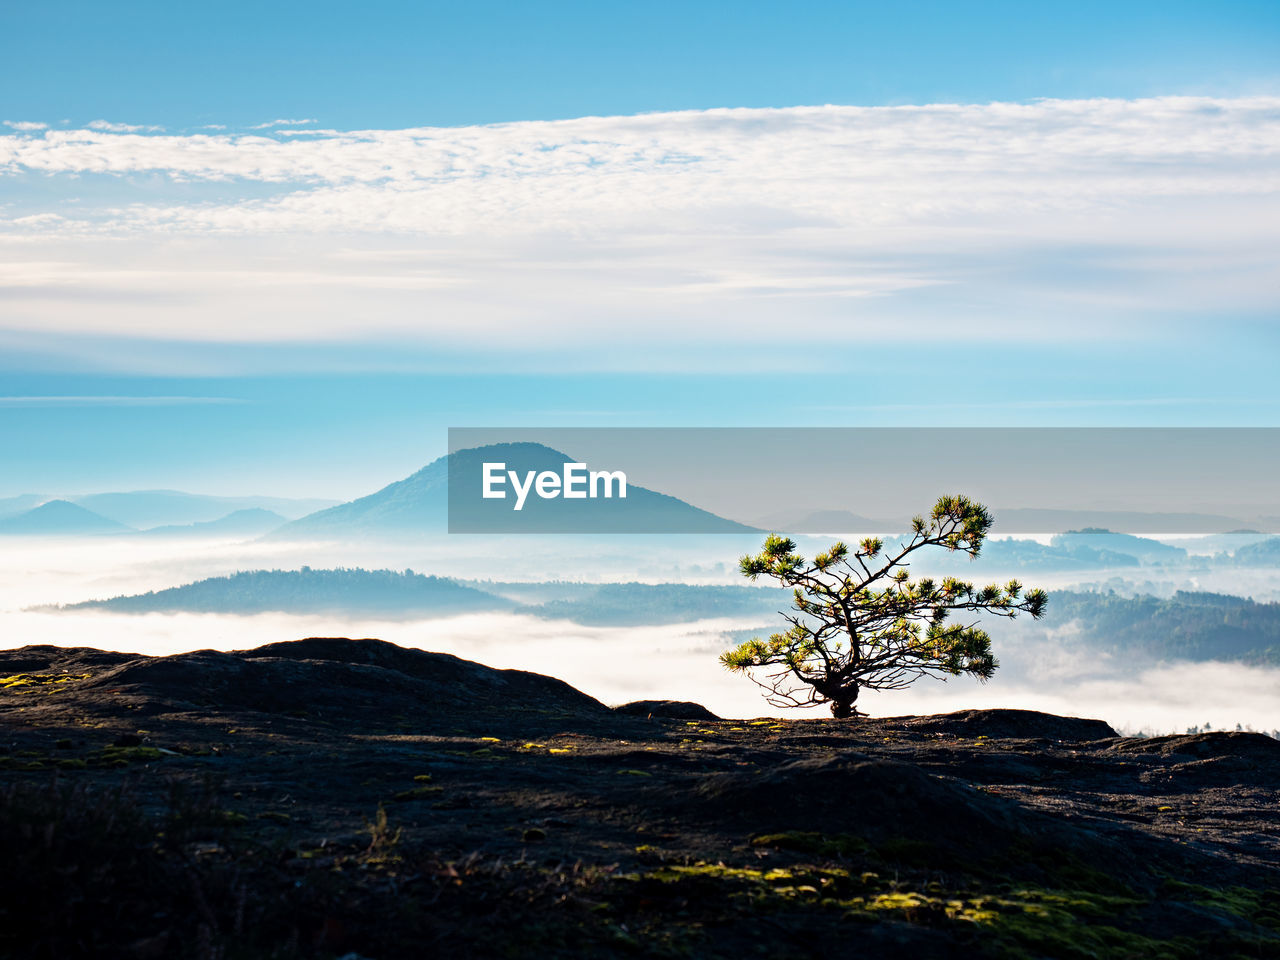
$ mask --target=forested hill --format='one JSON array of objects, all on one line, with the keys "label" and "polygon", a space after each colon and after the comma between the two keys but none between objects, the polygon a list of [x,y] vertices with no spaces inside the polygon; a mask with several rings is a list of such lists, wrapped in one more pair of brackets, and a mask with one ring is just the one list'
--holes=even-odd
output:
[{"label": "forested hill", "polygon": [[1280,664],[1280,603],[1257,603],[1250,599],[1219,594],[1179,591],[1169,600],[1148,596],[1126,597],[1111,593],[1052,592],[1044,625],[1061,627],[1074,622],[1081,628],[1081,635],[1090,647],[1116,653],[1137,654],[1159,660],[1217,660]]},{"label": "forested hill", "polygon": [[304,567],[298,571],[270,570],[248,571],[142,594],[71,604],[61,609],[86,609],[97,608],[126,613],[155,612],[180,612],[249,614],[265,612],[313,613],[318,612],[412,615],[443,615],[486,610],[502,610],[516,606],[513,602],[458,583],[450,579],[404,571],[349,569],[345,568],[321,570]]},{"label": "forested hill", "polygon": [[[406,571],[347,569],[318,570],[305,567],[296,571],[266,570],[243,572],[147,593],[65,605],[64,610],[100,609],[119,613],[184,612],[248,615],[262,612],[372,614],[401,619],[433,617],[478,612],[511,612],[596,626],[669,625],[714,618],[760,618],[757,633],[782,626],[778,612],[790,608],[790,593],[781,589],[732,585],[701,585],[677,583],[512,583],[456,580]],[[1109,592],[1052,592],[1044,621],[1020,621],[1026,629],[1061,628],[1069,641],[1085,649],[1135,656],[1143,660],[1210,660],[1280,664],[1280,604],[1209,593],[1179,592],[1167,600],[1149,596],[1128,597]]]},{"label": "forested hill", "polygon": [[790,605],[790,594],[785,590],[732,585],[710,586],[675,583],[509,583],[478,581],[464,582],[406,571],[350,569],[317,570],[306,567],[295,571],[278,570],[243,572],[147,593],[65,605],[64,610],[102,609],[122,613],[165,612],[223,613],[245,615],[266,612],[313,613],[372,613],[399,618],[440,616],[483,611],[512,611],[548,619],[564,619],[583,624],[616,626],[684,623],[712,617],[771,616]]}]

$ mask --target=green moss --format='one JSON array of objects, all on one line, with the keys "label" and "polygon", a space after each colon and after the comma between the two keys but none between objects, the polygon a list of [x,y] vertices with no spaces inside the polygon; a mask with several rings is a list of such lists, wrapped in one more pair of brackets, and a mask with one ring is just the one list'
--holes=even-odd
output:
[{"label": "green moss", "polygon": [[997,953],[1011,958],[1050,956],[1067,960],[1142,958],[1146,960],[1193,960],[1202,950],[1187,937],[1160,938],[1137,933],[1128,928],[1138,921],[1142,901],[1073,891],[1022,889],[1005,896],[954,900],[942,904],[948,917],[955,922],[976,924]]},{"label": "green moss", "polygon": [[868,849],[867,843],[859,837],[848,834],[825,835],[817,832],[789,831],[785,832],[759,835],[750,838],[751,845],[758,847],[769,847],[814,854],[824,857],[848,857],[864,854]]},{"label": "green moss", "polygon": [[1169,879],[1164,881],[1159,892],[1162,899],[1186,900],[1202,907],[1226,914],[1280,933],[1280,889],[1259,890],[1237,886],[1214,888]]},{"label": "green moss", "polygon": [[1106,873],[1072,853],[1059,848],[1039,846],[1027,839],[1019,839],[1000,852],[973,866],[975,872],[990,878],[1000,878],[1014,872],[1024,875],[1021,868],[1034,867],[1047,877],[1052,877],[1056,886],[1101,894],[1129,897],[1135,896],[1135,892],[1129,885]]},{"label": "green moss", "polygon": [[[982,955],[1019,960],[1048,957],[1070,960],[1198,960],[1202,957],[1280,957],[1280,939],[1232,932],[1232,927],[1248,929],[1225,915],[1255,922],[1274,917],[1280,894],[1236,888],[1216,890],[1183,885],[1168,891],[1194,901],[1201,910],[1179,925],[1179,935],[1165,935],[1150,913],[1161,908],[1146,898],[1073,888],[1063,889],[1003,883],[988,892],[968,881],[962,887],[936,878],[919,884],[887,883],[874,873],[796,865],[778,870],[700,863],[688,866],[664,865],[627,878],[645,885],[644,896],[650,900],[666,887],[682,902],[695,902],[722,920],[805,910],[808,924],[841,921],[872,923],[887,921],[944,929],[959,943],[976,936]],[[760,836],[752,842],[759,846],[809,847],[818,852],[833,839],[819,834],[791,833]]]},{"label": "green moss", "polygon": [[759,881],[764,879],[768,876],[774,878],[790,878],[790,872],[785,870],[772,870],[767,873],[762,869],[730,867],[723,864],[698,863],[693,865],[676,865],[664,867],[646,874],[645,877],[667,883],[677,883],[693,878],[710,878],[720,880],[736,880]]},{"label": "green moss", "polygon": [[161,750],[154,747],[144,746],[131,746],[125,747],[109,746],[104,748],[89,759],[90,764],[96,766],[123,766],[133,762],[148,762],[161,759],[164,755]]},{"label": "green moss", "polygon": [[46,768],[44,764],[41,760],[25,760],[12,757],[2,757],[0,760],[0,769],[19,771],[34,771]]},{"label": "green moss", "polygon": [[372,821],[366,820],[366,828],[370,836],[370,844],[364,854],[364,862],[372,864],[399,861],[399,856],[395,853],[402,836],[402,828],[392,828],[384,807],[380,803]]},{"label": "green moss", "polygon": [[88,679],[90,674],[70,674],[66,673],[46,674],[31,674],[21,673],[0,678],[0,689],[11,691],[18,691],[24,688],[55,687],[60,685]]}]

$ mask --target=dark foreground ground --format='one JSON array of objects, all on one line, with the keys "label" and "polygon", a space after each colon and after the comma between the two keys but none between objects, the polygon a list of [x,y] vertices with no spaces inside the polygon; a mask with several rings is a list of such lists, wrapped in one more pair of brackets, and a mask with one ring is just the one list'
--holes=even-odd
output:
[{"label": "dark foreground ground", "polygon": [[985,711],[880,720],[718,721],[672,706],[615,712],[559,681],[374,642],[312,639],[233,654],[206,652],[159,658],[37,646],[0,652],[0,956],[144,958],[399,957],[1034,957],[1125,958],[1280,957],[1280,743],[1262,735],[1231,733],[1126,740],[1100,722],[1018,711]]}]

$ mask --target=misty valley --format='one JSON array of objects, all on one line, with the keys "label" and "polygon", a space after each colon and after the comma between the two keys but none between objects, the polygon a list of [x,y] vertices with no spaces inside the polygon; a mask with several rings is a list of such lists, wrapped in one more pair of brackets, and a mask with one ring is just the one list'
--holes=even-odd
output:
[{"label": "misty valley", "polygon": [[[172,491],[0,500],[0,546],[8,574],[1,596],[5,633],[33,644],[93,637],[92,644],[130,652],[169,653],[206,647],[225,650],[309,635],[360,635],[560,676],[608,702],[681,694],[724,713],[769,709],[714,663],[722,647],[781,630],[791,591],[743,581],[737,558],[758,546],[759,529],[713,516],[683,501],[633,485],[629,498],[605,501],[638,530],[692,517],[693,532],[678,534],[447,534],[449,456],[366,497],[349,502],[205,497]],[[1280,729],[1280,572],[1280,537],[1245,530],[1209,535],[1136,536],[1092,526],[1042,537],[1000,536],[997,509],[994,533],[975,560],[941,551],[920,556],[911,572],[984,581],[1025,578],[1050,590],[1045,618],[998,623],[992,629],[1000,668],[988,684],[931,681],[883,700],[882,710],[922,710],[996,703],[1102,716],[1122,729],[1160,733],[1204,725]],[[835,537],[800,534],[798,549],[814,556]],[[542,446],[514,447],[539,464],[565,456]],[[486,460],[483,449],[451,455],[477,466]],[[1199,698],[1187,700],[1186,675],[1195,674]],[[616,669],[621,655],[640,658],[633,669]]]},{"label": "misty valley", "polygon": [[1,960],[1280,960],[1280,283],[1280,2],[968,3],[166,3],[0,2],[0,842]]}]

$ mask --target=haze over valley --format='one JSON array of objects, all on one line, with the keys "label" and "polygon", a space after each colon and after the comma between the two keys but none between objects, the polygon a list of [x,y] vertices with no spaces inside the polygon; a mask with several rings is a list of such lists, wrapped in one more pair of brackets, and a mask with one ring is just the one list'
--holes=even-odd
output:
[{"label": "haze over valley", "polygon": [[1280,4],[1263,0],[1072,2],[523,3],[290,3],[0,2],[0,823],[0,956],[89,960],[421,960],[425,955],[552,960],[837,960],[1280,959],[1280,376]]},{"label": "haze over valley", "polygon": [[[699,701],[725,716],[770,713],[754,690],[720,668],[716,655],[734,641],[780,629],[788,592],[747,583],[737,571],[737,557],[758,547],[760,534],[446,534],[442,489],[422,479],[431,468],[348,505],[256,498],[228,501],[167,492],[9,505],[10,520],[60,509],[78,519],[84,502],[134,521],[166,521],[146,530],[130,529],[105,511],[91,528],[12,531],[0,541],[0,617],[5,635],[46,643],[159,654],[206,648],[229,650],[310,635],[374,636],[406,645],[559,676],[605,702],[678,697]],[[933,712],[968,706],[1003,705],[1099,716],[1128,731],[1167,732],[1202,726],[1280,729],[1280,577],[1274,559],[1280,539],[1257,533],[1155,538],[1096,530],[1031,537],[999,537],[999,514],[993,536],[976,562],[939,552],[912,567],[914,572],[1001,582],[1011,576],[1052,591],[1046,620],[989,623],[1002,667],[991,682],[924,683],[891,695],[869,695],[866,707],[875,713]],[[309,539],[332,515],[343,518],[340,537]],[[798,534],[801,551],[818,552],[831,538]],[[228,515],[197,520],[230,506]],[[617,670],[620,656],[633,667]]]}]

